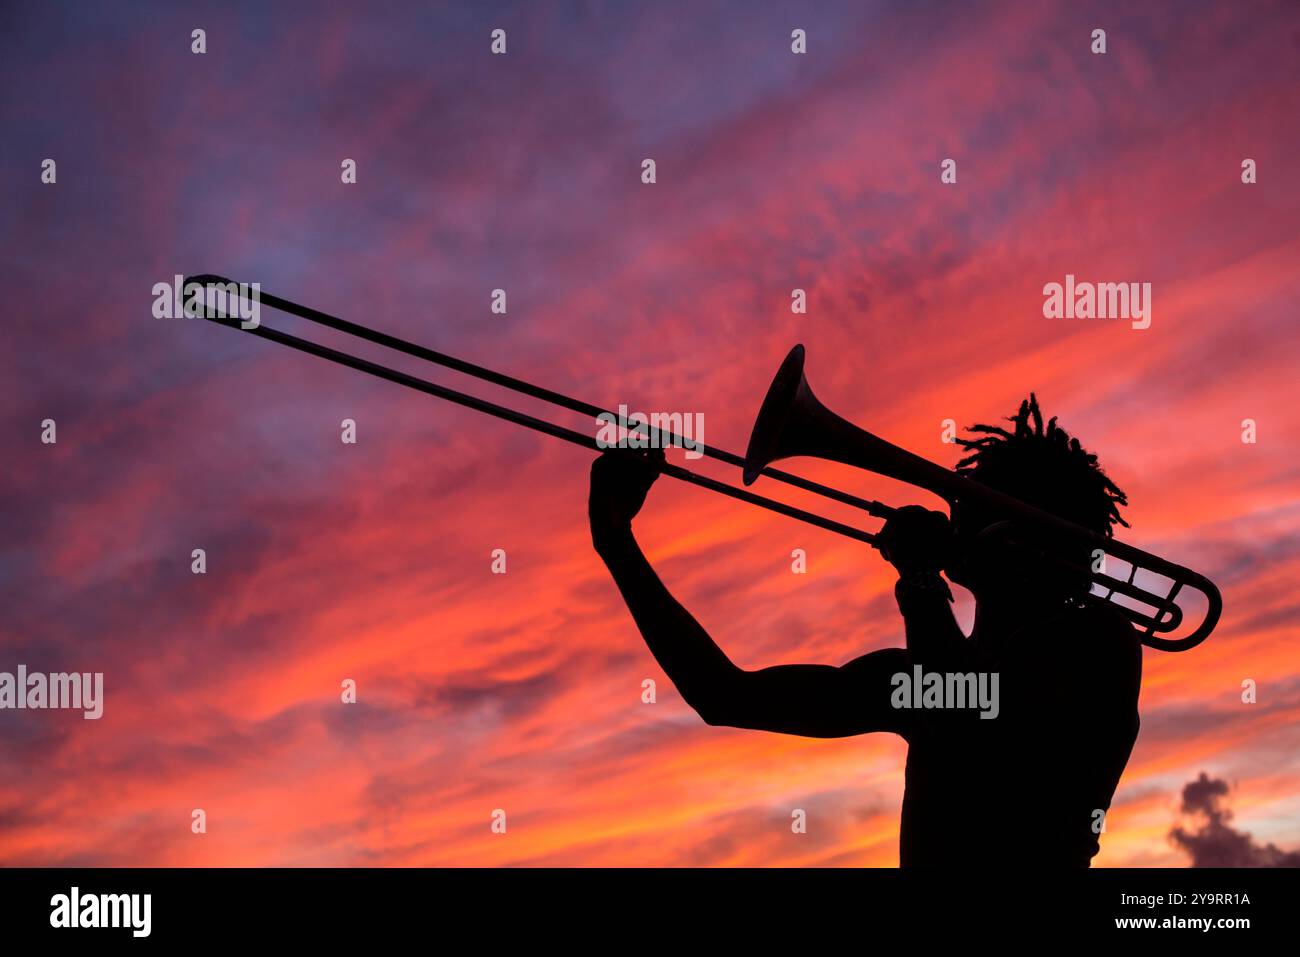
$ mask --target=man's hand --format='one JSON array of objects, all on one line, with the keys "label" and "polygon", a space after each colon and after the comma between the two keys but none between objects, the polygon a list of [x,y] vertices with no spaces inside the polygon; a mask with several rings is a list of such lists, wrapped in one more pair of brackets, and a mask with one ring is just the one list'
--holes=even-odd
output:
[{"label": "man's hand", "polygon": [[611,534],[629,530],[631,522],[643,506],[649,490],[659,475],[658,466],[665,462],[663,449],[653,449],[642,452],[620,449],[610,449],[601,454],[592,465],[589,500],[589,517],[594,544],[599,548],[603,540]]},{"label": "man's hand", "polygon": [[916,574],[936,574],[948,564],[952,546],[952,535],[948,517],[942,513],[912,505],[900,507],[886,523],[878,536],[881,555],[898,569],[900,576]]}]

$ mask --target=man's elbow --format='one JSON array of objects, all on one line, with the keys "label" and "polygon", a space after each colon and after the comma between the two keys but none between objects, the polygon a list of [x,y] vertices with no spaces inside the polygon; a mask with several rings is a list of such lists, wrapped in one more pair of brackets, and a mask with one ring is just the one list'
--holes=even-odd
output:
[{"label": "man's elbow", "polygon": [[731,710],[715,707],[696,707],[695,710],[705,724],[714,727],[736,727],[741,725]]},{"label": "man's elbow", "polygon": [[690,706],[707,725],[717,727],[736,727],[736,710],[733,705],[711,696],[707,695],[686,700]]},{"label": "man's elbow", "polygon": [[689,693],[683,692],[683,696],[687,703],[707,725],[717,727],[745,727],[744,718],[743,695],[737,686],[740,682],[736,680],[729,680],[701,689],[694,689]]}]

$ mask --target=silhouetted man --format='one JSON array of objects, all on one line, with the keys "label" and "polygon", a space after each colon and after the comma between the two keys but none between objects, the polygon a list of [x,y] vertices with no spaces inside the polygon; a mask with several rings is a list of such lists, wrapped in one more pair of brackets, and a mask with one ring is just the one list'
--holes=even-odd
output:
[{"label": "silhouetted man", "polygon": [[[958,505],[949,517],[914,506],[901,509],[882,529],[882,552],[900,573],[894,593],[905,625],[906,647],[875,651],[842,665],[787,664],[748,672],[737,667],[663,585],[636,543],[630,526],[657,475],[653,465],[664,453],[607,452],[593,463],[589,509],[594,546],[610,570],[652,654],[692,708],[709,724],[816,737],[894,732],[909,742],[900,836],[902,866],[1087,865],[1096,853],[1104,818],[1137,734],[1141,642],[1127,620],[1111,608],[1083,600],[1089,581],[1005,545],[1005,517]],[[975,438],[957,440],[970,453],[956,468],[971,479],[1107,536],[1127,499],[1083,449],[1051,420],[1045,429],[1035,396],[1012,418],[1013,428],[974,425]],[[919,708],[899,687],[921,674],[998,676],[996,718],[976,707]],[[977,603],[972,635],[963,636],[951,611],[951,594],[940,572],[971,590]],[[1091,555],[1069,556],[1086,567]]]}]

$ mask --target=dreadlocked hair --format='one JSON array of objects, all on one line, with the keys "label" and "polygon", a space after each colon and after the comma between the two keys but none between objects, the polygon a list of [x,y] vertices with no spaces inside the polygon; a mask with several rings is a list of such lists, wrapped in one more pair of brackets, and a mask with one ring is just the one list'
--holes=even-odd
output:
[{"label": "dreadlocked hair", "polygon": [[1017,414],[1006,419],[1015,429],[977,423],[966,430],[981,437],[954,440],[970,454],[957,463],[956,471],[972,476],[978,470],[980,481],[1105,535],[1112,536],[1115,523],[1129,528],[1118,509],[1129,504],[1125,494],[1098,465],[1097,456],[1085,450],[1077,438],[1070,437],[1053,416],[1045,425],[1035,393],[1021,403]]}]

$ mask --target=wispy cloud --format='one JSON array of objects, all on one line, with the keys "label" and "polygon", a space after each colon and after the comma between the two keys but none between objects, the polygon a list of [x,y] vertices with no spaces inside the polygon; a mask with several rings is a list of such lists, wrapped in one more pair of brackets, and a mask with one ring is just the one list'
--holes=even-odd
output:
[{"label": "wispy cloud", "polygon": [[[105,717],[0,711],[0,862],[30,864],[894,864],[905,745],[891,738],[813,742],[703,726],[659,672],[589,545],[584,454],[221,328],[151,318],[152,284],[211,270],[601,403],[704,411],[711,443],[741,446],[770,373],[793,341],[806,342],[817,392],[832,408],[922,455],[952,465],[939,423],[989,421],[1034,389],[1130,494],[1131,540],[1205,571],[1225,585],[1225,621],[1212,641],[1188,656],[1146,656],[1142,734],[1111,814],[1099,864],[1182,862],[1165,833],[1181,785],[1206,766],[1237,781],[1241,825],[1281,848],[1300,845],[1294,590],[1300,541],[1292,386],[1300,345],[1293,331],[1300,206],[1286,166],[1300,151],[1297,16],[1287,4],[1107,12],[1111,53],[1086,52],[1093,14],[1070,5],[827,4],[792,19],[783,5],[600,6],[434,5],[416,28],[395,9],[241,4],[207,16],[209,54],[190,55],[191,13],[9,4],[0,36],[3,117],[0,285],[7,293],[0,487],[0,664],[105,672]],[[845,659],[902,641],[886,570],[872,553],[840,538],[661,482],[638,529],[664,579],[741,666]],[[1041,286],[1068,273],[1154,282],[1152,329],[1042,320]],[[805,473],[892,501],[928,500],[894,482],[810,461]],[[488,30],[510,28],[508,57],[487,54]],[[808,57],[788,53],[791,25],[809,29]],[[958,159],[958,186],[940,186],[938,162]],[[38,183],[43,157],[59,160],[58,186]],[[808,315],[788,311],[793,287],[809,290]],[[788,573],[792,548],[809,552],[807,576]],[[1257,186],[1237,180],[1246,156],[1261,164]],[[644,156],[660,163],[655,187],[638,182]],[[38,443],[43,418],[58,421],[58,445]],[[358,160],[358,184],[339,183],[342,158]],[[487,309],[496,287],[510,294],[506,317]],[[342,418],[358,422],[357,445],[338,441]],[[492,549],[508,552],[508,574],[490,574]],[[208,834],[190,833],[192,809],[208,811]],[[1258,421],[1259,443],[1241,444],[1242,419]],[[790,832],[793,809],[808,811],[808,834]],[[190,574],[191,549],[202,547],[208,574]],[[339,702],[345,678],[357,681],[358,704]],[[657,704],[640,703],[644,679],[658,681]],[[506,836],[488,829],[495,808],[508,814]],[[1243,680],[1259,685],[1257,705],[1240,700]]]}]

